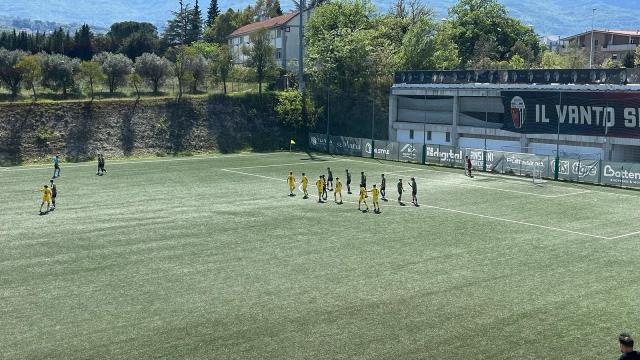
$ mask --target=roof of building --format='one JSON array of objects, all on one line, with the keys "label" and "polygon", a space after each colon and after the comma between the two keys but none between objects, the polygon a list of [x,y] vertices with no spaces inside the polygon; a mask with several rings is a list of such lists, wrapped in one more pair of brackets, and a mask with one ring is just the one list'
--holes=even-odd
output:
[{"label": "roof of building", "polygon": [[[628,36],[640,36],[640,30],[621,30],[601,29],[594,29],[594,32],[604,33],[617,35]],[[585,31],[585,32],[565,37],[560,40],[565,40],[576,37],[589,34],[592,32],[590,31]]]},{"label": "roof of building", "polygon": [[268,29],[286,24],[288,22],[299,13],[297,12],[292,12],[283,15],[262,21],[249,24],[241,27],[235,30],[230,36],[231,37],[252,32],[261,29]]}]

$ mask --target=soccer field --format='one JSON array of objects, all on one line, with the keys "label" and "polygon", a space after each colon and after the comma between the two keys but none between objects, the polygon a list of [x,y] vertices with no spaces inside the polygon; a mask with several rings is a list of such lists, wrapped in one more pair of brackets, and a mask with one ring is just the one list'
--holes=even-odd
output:
[{"label": "soccer field", "polygon": [[[640,334],[640,284],[637,280],[640,251],[640,192],[551,182],[539,187],[526,180],[479,173],[471,180],[460,170],[363,159],[299,153],[277,153],[107,162],[107,176],[95,176],[95,163],[64,164],[58,181],[58,209],[39,217],[40,188],[48,181],[53,169],[34,167],[0,168],[1,199],[0,204],[0,358],[59,359],[138,359],[153,358],[196,359],[600,359],[617,357],[617,335],[622,331]],[[345,204],[317,203],[317,198],[288,197],[286,174],[306,172],[310,179],[309,192],[315,194],[315,179],[329,167],[344,181],[344,169],[350,169],[356,186],[362,170],[368,175],[368,184],[379,184],[380,174],[386,174],[389,202],[381,202],[382,214],[358,212],[356,194],[345,195]],[[420,207],[413,207],[406,192],[406,206],[397,205],[395,188],[399,176],[406,182],[416,176]]]}]

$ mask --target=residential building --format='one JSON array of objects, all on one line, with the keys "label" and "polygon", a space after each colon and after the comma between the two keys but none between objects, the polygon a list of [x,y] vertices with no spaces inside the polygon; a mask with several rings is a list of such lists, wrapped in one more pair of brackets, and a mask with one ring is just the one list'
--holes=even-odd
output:
[{"label": "residential building", "polygon": [[560,36],[554,35],[548,35],[544,36],[539,36],[540,43],[550,50],[553,51],[559,51],[560,45]]},{"label": "residential building", "polygon": [[[267,29],[274,48],[274,59],[278,66],[289,71],[297,71],[300,45],[299,30],[300,19],[299,12],[292,12],[280,16],[246,25],[235,30],[228,38],[228,42],[231,49],[234,64],[244,64],[248,58],[244,51],[247,47],[251,47],[251,43],[250,38],[251,34],[261,29]],[[310,14],[311,9],[304,11],[303,20],[306,23]]]},{"label": "residential building", "polygon": [[[628,52],[634,52],[640,41],[640,30],[607,30],[597,29],[593,31],[593,62],[594,66],[600,65],[609,59],[616,61],[623,61]],[[584,49],[589,54],[591,50],[591,31],[587,31],[582,33],[570,36],[560,39],[561,43],[561,51],[573,47],[578,47]]]}]

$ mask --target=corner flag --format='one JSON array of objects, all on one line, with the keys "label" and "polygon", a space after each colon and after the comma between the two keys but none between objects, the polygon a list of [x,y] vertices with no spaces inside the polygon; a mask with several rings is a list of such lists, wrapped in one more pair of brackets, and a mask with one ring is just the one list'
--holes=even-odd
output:
[{"label": "corner flag", "polygon": [[295,145],[296,144],[295,140],[291,139],[290,142],[291,145]]}]

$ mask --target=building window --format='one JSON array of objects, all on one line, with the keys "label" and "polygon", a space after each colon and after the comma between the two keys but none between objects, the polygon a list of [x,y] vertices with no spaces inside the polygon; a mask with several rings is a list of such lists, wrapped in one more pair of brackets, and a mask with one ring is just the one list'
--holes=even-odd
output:
[{"label": "building window", "polygon": [[613,54],[612,56],[612,60],[618,60],[618,54]]},{"label": "building window", "polygon": [[630,44],[636,44],[636,39],[632,38],[630,40]]},{"label": "building window", "polygon": [[427,131],[427,141],[431,141],[432,139],[432,133],[431,131]]},{"label": "building window", "polygon": [[595,46],[597,47],[599,45],[599,41],[597,38],[595,41]]},{"label": "building window", "polygon": [[414,138],[414,130],[410,130],[409,137],[412,141]]},{"label": "building window", "polygon": [[446,141],[448,144],[451,140],[450,132],[446,132]]},{"label": "building window", "polygon": [[277,49],[276,52],[276,59],[282,59],[282,49]]}]

